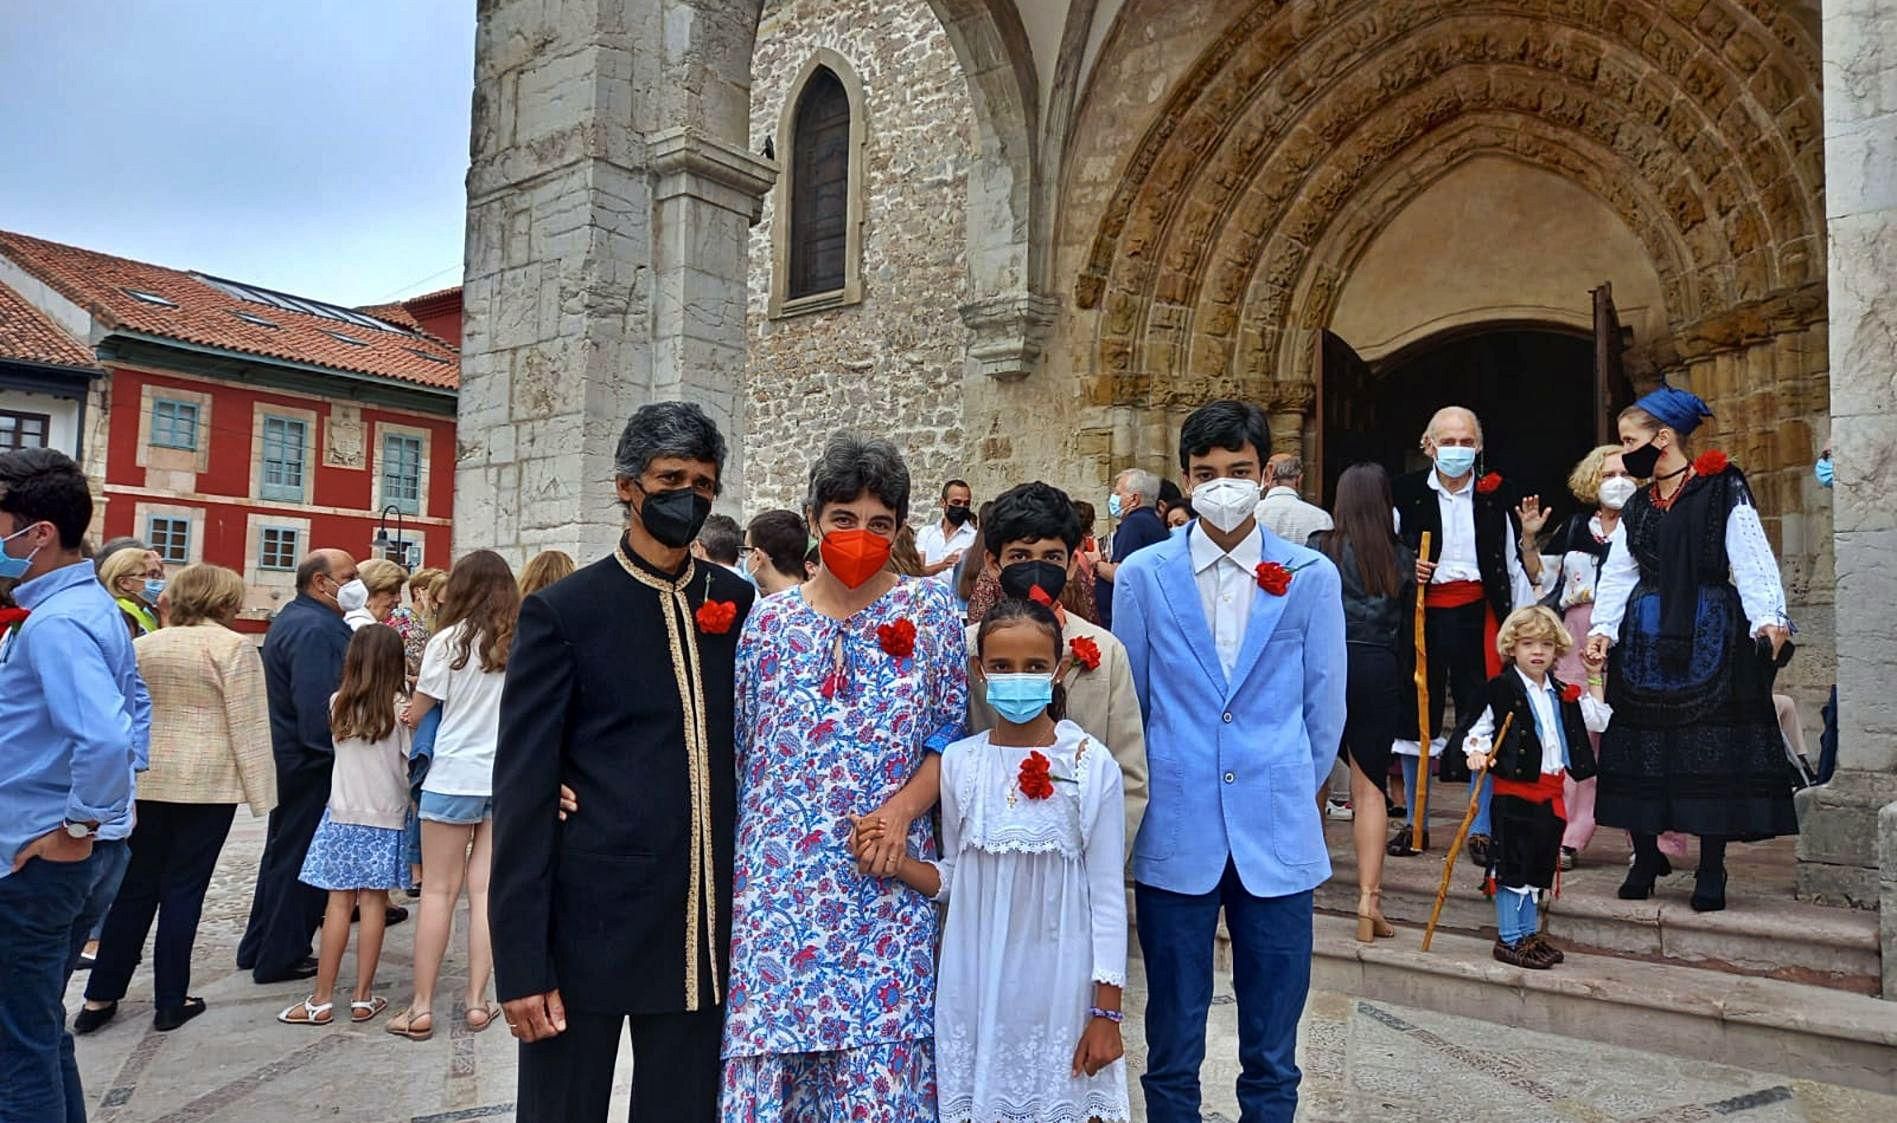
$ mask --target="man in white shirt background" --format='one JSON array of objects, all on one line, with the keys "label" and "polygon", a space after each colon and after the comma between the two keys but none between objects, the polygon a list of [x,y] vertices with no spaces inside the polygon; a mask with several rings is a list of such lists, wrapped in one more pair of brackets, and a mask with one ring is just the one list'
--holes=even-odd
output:
[{"label": "man in white shirt background", "polygon": [[1269,459],[1266,469],[1267,491],[1256,507],[1256,516],[1259,523],[1281,538],[1298,545],[1305,545],[1312,534],[1333,529],[1332,517],[1324,509],[1305,500],[1302,495],[1303,467],[1300,457],[1294,453],[1275,453]]},{"label": "man in white shirt background", "polygon": [[940,498],[941,516],[918,531],[916,538],[917,548],[923,562],[923,575],[951,582],[954,568],[967,550],[977,543],[977,528],[972,505],[972,491],[967,482],[952,478],[943,487]]}]

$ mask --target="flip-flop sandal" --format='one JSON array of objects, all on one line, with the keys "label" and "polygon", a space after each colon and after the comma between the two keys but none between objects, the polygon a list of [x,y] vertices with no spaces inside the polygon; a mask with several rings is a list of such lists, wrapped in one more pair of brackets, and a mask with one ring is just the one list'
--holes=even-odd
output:
[{"label": "flip-flop sandal", "polygon": [[[500,1008],[493,1003],[486,1003],[479,1007],[469,1008],[464,1015],[464,1022],[471,1032],[479,1033],[490,1027],[499,1019],[501,1012]],[[475,1019],[477,1014],[481,1016],[481,1020],[477,1023]]]},{"label": "flip-flop sandal", "polygon": [[362,1023],[372,1020],[386,1010],[388,1003],[385,997],[379,996],[373,996],[367,1000],[350,1002],[351,1019],[352,1023]]},{"label": "flip-flop sandal", "polygon": [[328,1026],[333,1019],[333,1002],[316,1004],[312,996],[284,1010],[277,1015],[278,1022],[289,1025]]},{"label": "flip-flop sandal", "polygon": [[[430,1040],[433,1035],[432,1012],[415,1012],[405,1008],[393,1018],[385,1027],[385,1032],[418,1042]],[[427,1029],[415,1029],[415,1022],[427,1019]]]}]

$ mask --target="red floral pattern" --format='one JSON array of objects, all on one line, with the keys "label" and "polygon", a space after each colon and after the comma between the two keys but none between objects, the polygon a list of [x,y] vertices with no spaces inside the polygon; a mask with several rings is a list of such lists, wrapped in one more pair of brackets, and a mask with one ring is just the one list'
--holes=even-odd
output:
[{"label": "red floral pattern", "polygon": [[1490,472],[1479,479],[1476,486],[1478,493],[1486,495],[1494,493],[1501,488],[1504,482],[1503,478],[1499,473]]},{"label": "red floral pattern", "polygon": [[1098,668],[1101,662],[1101,654],[1098,644],[1092,639],[1084,636],[1074,638],[1070,643],[1070,650],[1076,663],[1086,671],[1092,671]]},{"label": "red floral pattern", "polygon": [[905,617],[877,626],[876,633],[880,646],[886,654],[899,659],[911,657],[914,653],[917,631],[913,622]]},{"label": "red floral pattern", "polygon": [[1707,450],[1694,460],[1692,467],[1695,473],[1700,476],[1710,477],[1724,472],[1731,463],[1726,454],[1718,450]]},{"label": "red floral pattern", "polygon": [[1257,583],[1261,589],[1273,596],[1282,596],[1286,594],[1291,583],[1293,571],[1276,562],[1261,562],[1255,569]]},{"label": "red floral pattern", "polygon": [[1560,696],[1563,702],[1570,703],[1576,703],[1581,699],[1582,689],[1578,684],[1569,683],[1563,685],[1560,692]]},{"label": "red floral pattern", "polygon": [[736,622],[738,611],[736,602],[707,600],[699,606],[695,613],[696,624],[701,633],[713,635],[727,634]]},{"label": "red floral pattern", "polygon": [[1038,751],[1032,751],[1022,762],[1018,777],[1018,783],[1021,791],[1029,800],[1042,800],[1053,796],[1054,789],[1049,758]]}]

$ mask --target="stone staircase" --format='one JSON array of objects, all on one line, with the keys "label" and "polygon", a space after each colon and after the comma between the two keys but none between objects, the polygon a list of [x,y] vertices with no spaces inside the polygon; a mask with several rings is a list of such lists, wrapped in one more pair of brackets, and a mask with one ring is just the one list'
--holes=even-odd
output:
[{"label": "stone staircase", "polygon": [[1728,910],[1695,914],[1686,903],[1692,886],[1690,859],[1646,901],[1620,901],[1613,892],[1624,874],[1627,850],[1620,832],[1603,830],[1563,882],[1563,895],[1552,909],[1548,933],[1567,953],[1567,962],[1547,972],[1512,967],[1493,960],[1494,914],[1465,855],[1457,868],[1430,953],[1420,951],[1421,936],[1440,881],[1443,854],[1466,798],[1466,788],[1444,784],[1433,802],[1441,810],[1430,818],[1433,850],[1424,856],[1385,860],[1382,905],[1399,934],[1366,946],[1355,941],[1356,864],[1348,822],[1327,822],[1334,877],[1318,890],[1313,987],[1538,1030],[1897,1094],[1897,1002],[1877,998],[1880,974],[1878,923],[1874,913],[1805,904],[1792,897],[1790,841],[1732,849]]}]

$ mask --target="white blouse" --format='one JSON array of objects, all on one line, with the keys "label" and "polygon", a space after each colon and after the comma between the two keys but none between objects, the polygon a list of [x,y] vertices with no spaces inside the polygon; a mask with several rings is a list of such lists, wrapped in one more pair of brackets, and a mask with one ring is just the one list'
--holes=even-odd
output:
[{"label": "white blouse", "polygon": [[[1735,504],[1726,519],[1725,544],[1733,583],[1737,589],[1753,636],[1769,625],[1784,625],[1787,621],[1786,600],[1778,567],[1755,506],[1748,503]],[[1639,568],[1629,548],[1613,549],[1601,571],[1589,635],[1602,635],[1617,643],[1627,604],[1639,578]]]},{"label": "white blouse", "polygon": [[[1125,824],[1121,772],[1106,747],[1070,721],[1056,727],[1056,744],[1037,750],[993,746],[987,732],[952,744],[942,756],[941,785],[943,836],[940,900],[948,904],[938,965],[935,1035],[939,1112],[942,1123],[1081,1123],[1130,1119],[1125,1061],[1118,1061],[1091,1077],[1071,1076],[1073,1057],[1094,1005],[1094,983],[1125,986],[1128,936],[1123,855]],[[1019,787],[1020,766],[1034,750],[1049,758],[1054,794],[1029,800]]]},{"label": "white blouse", "polygon": [[[1510,669],[1522,680],[1534,716],[1541,747],[1541,772],[1551,774],[1564,771],[1568,765],[1567,747],[1558,731],[1555,713],[1558,699],[1552,679],[1544,678],[1543,684],[1537,688],[1518,667]],[[1585,689],[1578,701],[1586,731],[1593,733],[1604,733],[1612,717],[1612,708]],[[1496,728],[1492,707],[1486,707],[1465,738],[1464,753],[1488,754]]]}]

